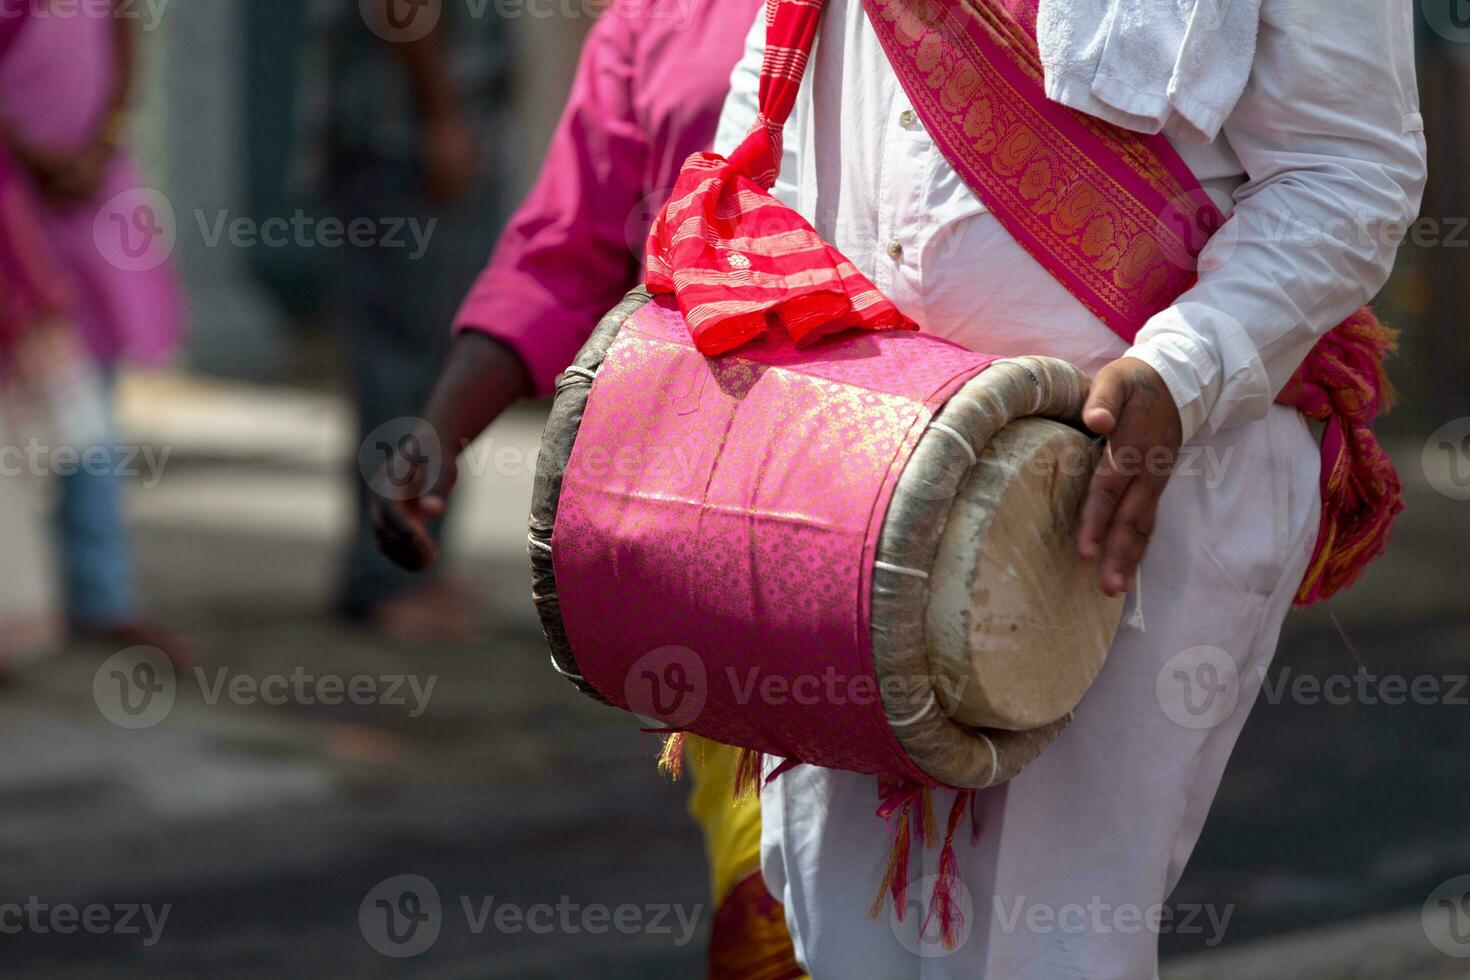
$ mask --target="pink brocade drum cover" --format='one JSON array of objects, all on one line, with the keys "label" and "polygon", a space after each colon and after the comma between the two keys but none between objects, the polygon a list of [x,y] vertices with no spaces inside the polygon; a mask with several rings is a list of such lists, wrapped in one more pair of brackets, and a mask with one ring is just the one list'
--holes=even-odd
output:
[{"label": "pink brocade drum cover", "polygon": [[699,354],[676,304],[639,289],[607,315],[559,384],[540,453],[530,526],[533,589],[556,669],[589,695],[676,730],[786,759],[912,783],[972,790],[1009,780],[1059,734],[1100,668],[1121,614],[1121,601],[1102,595],[1075,554],[1074,530],[1096,450],[1077,423],[1088,381],[1077,368],[1052,358],[991,358],[926,334],[903,331],[848,333],[799,350],[779,331],[718,358]]}]

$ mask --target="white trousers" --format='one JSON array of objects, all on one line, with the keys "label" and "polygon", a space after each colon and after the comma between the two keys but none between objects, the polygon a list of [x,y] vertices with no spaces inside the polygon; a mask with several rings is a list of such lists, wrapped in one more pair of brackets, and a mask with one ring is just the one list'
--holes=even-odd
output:
[{"label": "white trousers", "polygon": [[[875,922],[867,916],[890,846],[873,778],[803,765],[781,776],[763,791],[763,871],[772,893],[783,902],[799,958],[817,980],[894,980],[956,978],[995,980],[1147,980],[1156,976],[1159,931],[1187,928],[1183,918],[1161,921],[1158,909],[1175,886],[1200,833],[1223,771],[1274,653],[1278,634],[1313,547],[1320,514],[1317,443],[1298,413],[1275,405],[1266,418],[1220,432],[1200,446],[1187,447],[1160,503],[1159,519],[1142,567],[1143,630],[1122,628],[1101,673],[1064,734],[1011,783],[980,793],[980,840],[961,830],[956,843],[968,912],[957,949],[946,951],[920,905],[932,890],[939,850],[914,846],[909,908],[902,924],[887,909]],[[1224,905],[1200,911],[1186,925],[1207,938],[1226,926]],[[939,792],[934,807],[941,829],[955,794]]]}]

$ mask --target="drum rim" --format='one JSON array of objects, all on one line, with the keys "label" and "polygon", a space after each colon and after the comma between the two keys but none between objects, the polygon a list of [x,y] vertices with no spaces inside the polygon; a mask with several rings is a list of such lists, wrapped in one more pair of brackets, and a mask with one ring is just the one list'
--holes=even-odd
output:
[{"label": "drum rim", "polygon": [[[881,530],[874,573],[870,619],[875,673],[890,729],[911,760],[932,779],[960,789],[981,789],[1007,781],[1032,761],[1065,729],[1073,714],[1030,731],[972,728],[945,716],[933,687],[935,677],[929,662],[925,626],[929,595],[928,575],[935,566],[939,545],[958,491],[987,443],[1011,421],[1028,417],[1046,418],[1082,429],[1081,414],[1090,381],[1078,367],[1053,357],[1026,356],[995,361],[970,379],[934,415],[901,474]],[[937,481],[929,482],[936,466],[954,455],[957,436],[964,444],[969,465],[942,467]]]},{"label": "drum rim", "polygon": [[625,294],[625,298],[604,316],[571,365],[557,379],[552,408],[540,444],[528,528],[528,552],[532,567],[532,598],[538,612],[554,669],[584,694],[603,704],[611,704],[583,675],[569,642],[560,607],[553,560],[552,537],[565,474],[596,376],[626,321],[653,298],[642,285]]}]

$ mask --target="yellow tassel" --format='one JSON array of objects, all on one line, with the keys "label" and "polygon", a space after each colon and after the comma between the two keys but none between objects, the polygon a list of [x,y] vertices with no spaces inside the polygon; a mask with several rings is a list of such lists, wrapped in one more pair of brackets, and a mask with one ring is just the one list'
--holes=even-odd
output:
[{"label": "yellow tassel", "polygon": [[[888,898],[893,891],[896,883],[907,875],[911,842],[908,811],[906,806],[897,815],[897,827],[884,875],[877,893],[868,911],[869,918],[876,920],[880,915]],[[902,916],[902,906],[898,899],[894,900],[900,919]]]},{"label": "yellow tassel", "polygon": [[658,770],[673,781],[677,781],[681,778],[683,769],[683,751],[686,733],[680,732],[671,733],[665,740],[658,762]]},{"label": "yellow tassel", "polygon": [[1376,366],[1380,390],[1379,409],[1380,413],[1386,413],[1395,407],[1399,396],[1387,373],[1386,359],[1398,352],[1400,331],[1378,321],[1374,318],[1371,325],[1373,339],[1381,351],[1380,357]]},{"label": "yellow tassel", "polygon": [[745,747],[741,751],[735,770],[733,782],[733,794],[737,801],[752,797],[758,793],[763,759],[761,752]]},{"label": "yellow tassel", "polygon": [[1312,563],[1306,572],[1293,601],[1296,606],[1309,606],[1315,589],[1325,574],[1330,561],[1337,532],[1337,524],[1327,514],[1319,525],[1319,539]]}]

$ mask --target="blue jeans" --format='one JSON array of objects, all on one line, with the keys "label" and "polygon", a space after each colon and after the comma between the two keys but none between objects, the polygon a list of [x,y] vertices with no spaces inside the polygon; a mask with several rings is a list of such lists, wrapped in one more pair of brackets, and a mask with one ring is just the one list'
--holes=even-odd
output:
[{"label": "blue jeans", "polygon": [[[104,469],[96,466],[81,467],[58,477],[59,497],[56,518],[56,531],[63,582],[63,599],[68,622],[80,627],[106,627],[133,620],[138,615],[139,603],[124,510],[125,485],[120,470],[115,434],[109,423],[109,440],[113,445],[113,465]],[[111,408],[112,373],[105,372],[106,402]]]}]

